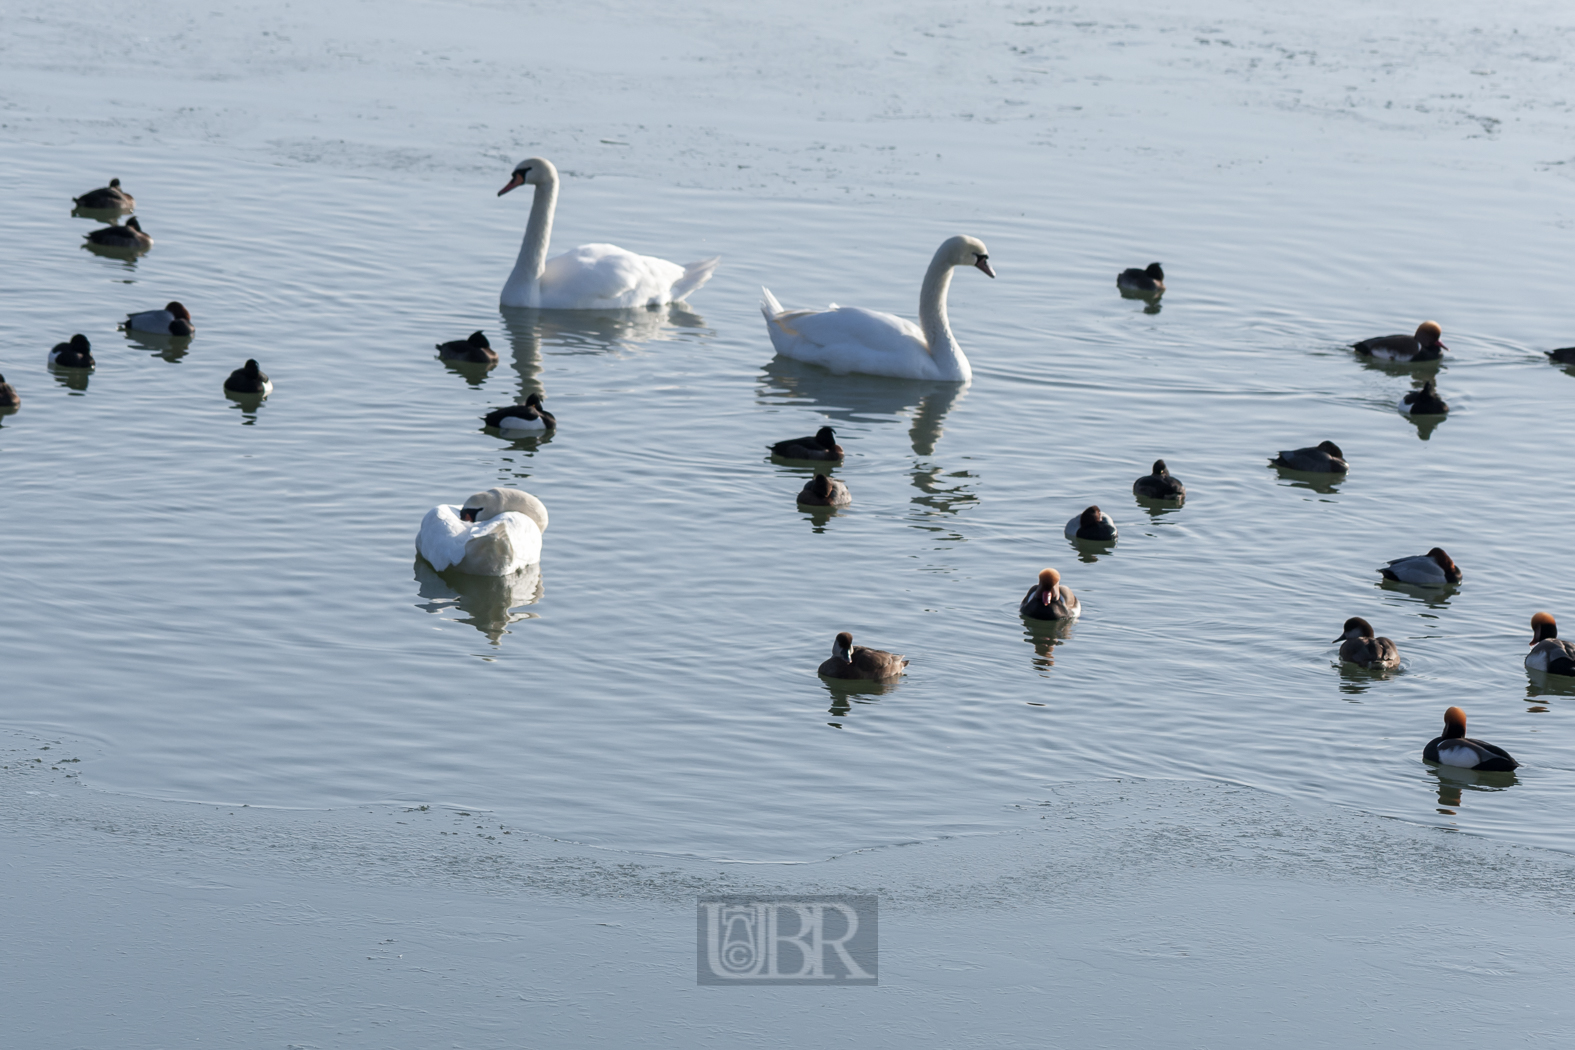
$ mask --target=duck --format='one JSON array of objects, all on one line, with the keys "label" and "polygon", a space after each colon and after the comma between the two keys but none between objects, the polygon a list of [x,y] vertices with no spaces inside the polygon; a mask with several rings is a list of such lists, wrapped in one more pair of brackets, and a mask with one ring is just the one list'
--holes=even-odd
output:
[{"label": "duck", "polygon": [[1270,463],[1277,467],[1305,472],[1322,473],[1347,473],[1349,468],[1340,447],[1331,441],[1323,441],[1318,446],[1280,452]]},{"label": "duck", "polygon": [[1544,352],[1551,362],[1562,364],[1575,364],[1575,347],[1567,347]]},{"label": "duck", "polygon": [[817,473],[803,488],[796,497],[799,505],[837,507],[852,504],[851,495],[845,483],[832,478],[824,474]]},{"label": "duck", "polygon": [[935,252],[921,286],[918,324],[891,314],[861,308],[832,305],[824,310],[785,310],[768,288],[763,288],[761,308],[773,346],[780,356],[820,366],[836,374],[856,373],[893,378],[969,383],[972,377],[971,365],[953,336],[945,305],[954,267],[972,266],[994,279],[986,245],[975,237],[959,235],[946,239]]},{"label": "duck", "polygon": [[483,331],[478,330],[463,340],[453,340],[435,345],[439,357],[445,360],[492,365],[496,365],[500,359],[493,349]]},{"label": "duck", "polygon": [[179,302],[171,301],[162,309],[146,311],[130,314],[121,326],[124,331],[136,331],[180,337],[193,336],[195,329],[190,312]]},{"label": "duck", "polygon": [[1105,542],[1115,541],[1118,536],[1118,530],[1112,518],[1097,506],[1090,506],[1079,515],[1068,521],[1064,531],[1066,539]]},{"label": "duck", "polygon": [[1388,637],[1374,637],[1374,629],[1364,618],[1352,617],[1345,622],[1343,633],[1332,642],[1343,642],[1339,651],[1341,660],[1371,669],[1391,670],[1398,667],[1400,660],[1397,647]]},{"label": "duck", "polygon": [[1143,296],[1157,296],[1165,292],[1164,273],[1161,263],[1155,262],[1142,269],[1136,268],[1129,268],[1121,272],[1117,278],[1118,289],[1125,293],[1132,293]]},{"label": "duck", "polygon": [[224,389],[229,392],[239,394],[254,394],[269,395],[273,390],[273,384],[267,375],[261,371],[257,362],[253,359],[248,359],[242,368],[234,370],[224,382]]},{"label": "duck", "polygon": [[500,297],[501,306],[565,310],[651,308],[682,301],[709,281],[721,258],[717,257],[682,265],[656,257],[640,255],[609,244],[585,244],[548,260],[547,255],[559,186],[558,169],[548,160],[532,157],[517,164],[508,183],[498,193],[499,198],[524,184],[534,186],[534,197],[521,249]]},{"label": "duck", "polygon": [[783,440],[767,447],[772,455],[787,459],[814,461],[840,462],[844,457],[844,450],[836,441],[834,430],[831,426],[823,426],[812,436]]},{"label": "duck", "polygon": [[1376,570],[1387,580],[1422,586],[1442,586],[1461,583],[1463,573],[1442,548],[1435,547],[1423,555],[1412,556],[1389,561],[1386,566]]},{"label": "duck", "polygon": [[144,249],[152,246],[154,240],[143,231],[137,218],[132,217],[123,225],[110,225],[93,231],[83,236],[90,242],[101,247],[127,249]]},{"label": "duck", "polygon": [[1182,482],[1171,476],[1163,459],[1157,459],[1153,464],[1150,475],[1139,477],[1133,484],[1133,495],[1143,498],[1157,500],[1182,500],[1185,496],[1185,488]]},{"label": "duck", "polygon": [[906,657],[882,650],[853,646],[851,633],[843,631],[837,634],[834,640],[832,655],[819,666],[818,675],[828,678],[850,680],[886,681],[902,676],[909,661]]},{"label": "duck", "polygon": [[1052,567],[1040,570],[1037,583],[1029,589],[1020,603],[1019,612],[1021,616],[1036,620],[1074,620],[1081,616],[1080,601],[1071,590],[1061,585],[1059,572]]},{"label": "duck", "polygon": [[0,409],[9,410],[19,408],[21,402],[19,394],[13,386],[5,380],[4,376],[0,374]]},{"label": "duck", "polygon": [[1450,407],[1438,396],[1435,379],[1429,378],[1420,389],[1410,391],[1401,398],[1397,406],[1402,413],[1414,416],[1440,416],[1448,413]]},{"label": "duck", "polygon": [[1443,734],[1425,744],[1422,760],[1442,765],[1479,771],[1510,772],[1521,765],[1506,751],[1498,746],[1466,737],[1466,715],[1460,707],[1452,706],[1445,711]]},{"label": "duck", "polygon": [[417,552],[439,572],[452,568],[470,575],[499,577],[510,575],[540,561],[543,534],[548,525],[548,511],[538,498],[519,489],[496,487],[472,495],[460,506],[440,505],[427,512],[422,521],[416,540]]},{"label": "duck", "polygon": [[1530,670],[1575,677],[1575,643],[1558,638],[1555,618],[1547,612],[1537,612],[1531,619],[1533,637],[1530,643],[1531,649],[1524,661],[1525,667]]},{"label": "duck", "polygon": [[492,410],[484,417],[485,425],[502,430],[542,432],[556,428],[556,417],[542,406],[542,397],[538,392],[529,394],[524,405],[518,404]]},{"label": "duck", "polygon": [[56,344],[48,354],[48,364],[60,368],[94,369],[97,365],[92,355],[89,341],[83,334],[74,334],[69,341]]},{"label": "duck", "polygon": [[1358,354],[1382,360],[1406,362],[1420,362],[1438,360],[1448,348],[1441,343],[1442,329],[1436,321],[1426,321],[1420,324],[1413,335],[1399,334],[1370,338],[1351,345]]},{"label": "duck", "polygon": [[128,211],[135,207],[135,199],[122,188],[118,177],[110,180],[108,186],[95,189],[73,199],[74,205],[79,208],[105,210],[116,209]]}]

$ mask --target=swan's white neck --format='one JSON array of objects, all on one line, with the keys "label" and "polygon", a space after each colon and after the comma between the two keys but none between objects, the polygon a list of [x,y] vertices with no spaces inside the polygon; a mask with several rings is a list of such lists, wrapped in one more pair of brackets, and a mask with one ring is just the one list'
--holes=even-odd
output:
[{"label": "swan's white neck", "polygon": [[558,187],[556,172],[547,172],[545,181],[536,183],[532,207],[517,261],[500,297],[501,305],[509,307],[540,307],[540,279],[543,272],[550,240]]},{"label": "swan's white neck", "polygon": [[925,336],[929,352],[937,367],[942,380],[971,382],[971,366],[955,340],[949,322],[946,305],[947,296],[954,266],[944,245],[934,256],[925,276],[921,290],[919,312],[920,326]]}]

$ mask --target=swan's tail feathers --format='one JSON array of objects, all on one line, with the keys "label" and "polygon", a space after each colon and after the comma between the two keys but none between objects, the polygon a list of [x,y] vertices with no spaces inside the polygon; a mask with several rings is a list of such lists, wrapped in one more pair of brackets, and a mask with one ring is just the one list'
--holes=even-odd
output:
[{"label": "swan's tail feathers", "polygon": [[784,308],[769,289],[762,286],[762,294],[763,298],[760,304],[761,310],[767,322],[772,322],[776,317],[784,312]]},{"label": "swan's tail feathers", "polygon": [[706,260],[685,264],[683,276],[673,284],[671,291],[671,300],[681,301],[709,281],[720,261],[720,255]]}]

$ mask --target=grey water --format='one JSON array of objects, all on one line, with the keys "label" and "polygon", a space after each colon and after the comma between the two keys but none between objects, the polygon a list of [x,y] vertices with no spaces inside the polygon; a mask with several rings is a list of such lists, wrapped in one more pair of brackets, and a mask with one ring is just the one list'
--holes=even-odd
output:
[{"label": "grey water", "polygon": [[[351,8],[221,12],[178,3],[142,7],[132,28],[104,23],[100,7],[15,6],[0,84],[6,309],[0,368],[24,402],[0,421],[0,728],[69,748],[88,789],[149,798],[320,810],[385,801],[480,809],[534,832],[613,849],[731,860],[812,860],[861,848],[1019,827],[1056,785],[1126,776],[1215,781],[1559,851],[1575,851],[1575,685],[1522,669],[1533,611],[1575,620],[1569,470],[1575,379],[1541,354],[1575,342],[1567,264],[1575,201],[1567,8],[1336,4],[1290,14],[1218,2],[1129,17],[1075,4],[698,6],[662,14],[611,4],[600,21],[529,8],[394,3],[372,29]],[[789,306],[858,305],[912,316],[930,252],[957,231],[983,238],[1000,278],[962,270],[951,287],[950,320],[976,372],[967,389],[832,374],[775,357],[756,305],[763,284]],[[548,156],[563,172],[553,248],[603,241],[682,262],[720,254],[718,275],[685,306],[623,314],[546,314],[497,307],[529,210],[524,193],[495,197],[517,159]],[[550,508],[538,593],[438,576],[416,561],[412,539],[426,509],[499,483],[532,491]],[[1425,371],[1364,365],[1345,344],[1438,319],[1451,352],[1436,373],[1451,415],[1419,427],[1394,408]],[[854,505],[827,517],[794,506],[807,470],[770,461],[765,444],[835,425]],[[86,252],[69,197],[120,176],[155,247],[134,261]],[[1449,778],[1422,765],[1419,752],[1454,704],[1525,765],[1510,779]],[[814,674],[836,631],[910,656],[909,675],[889,689],[835,689]],[[1056,566],[1085,603],[1083,619],[1054,637],[1024,627],[1015,606],[1042,566]],[[1388,676],[1340,668],[1329,640],[1356,614],[1398,642],[1404,666]],[[1376,566],[1444,546],[1466,577],[1447,593],[1382,586]],[[481,414],[535,390],[560,420],[551,438],[512,442],[482,428]],[[192,309],[199,333],[185,348],[116,332],[118,319],[172,298]],[[1327,438],[1343,446],[1352,473],[1330,486],[1275,472],[1268,456]],[[503,357],[490,373],[446,366],[431,346],[481,328]],[[1188,486],[1179,510],[1139,506],[1130,486],[1160,456]],[[1171,285],[1157,310],[1117,295],[1114,274],[1159,259]],[[1096,502],[1122,529],[1112,549],[1075,550],[1061,526]],[[92,339],[99,366],[85,382],[47,369],[47,349],[77,331]],[[253,356],[276,384],[260,406],[226,399],[222,379]]]}]

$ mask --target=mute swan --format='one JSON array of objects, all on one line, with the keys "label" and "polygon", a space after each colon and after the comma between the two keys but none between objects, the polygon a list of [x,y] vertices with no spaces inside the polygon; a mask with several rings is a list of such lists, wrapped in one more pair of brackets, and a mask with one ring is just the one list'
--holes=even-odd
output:
[{"label": "mute swan", "polygon": [[1161,264],[1157,262],[1150,264],[1146,269],[1128,268],[1118,275],[1117,280],[1118,289],[1127,294],[1142,297],[1157,297],[1165,292],[1164,274]]},{"label": "mute swan", "polygon": [[0,374],[0,409],[12,410],[20,407],[20,399],[19,395],[13,386],[4,380],[4,376]]},{"label": "mute swan", "polygon": [[1441,548],[1434,547],[1426,554],[1391,560],[1387,565],[1376,570],[1387,580],[1421,586],[1442,586],[1463,581],[1463,574],[1447,553]]},{"label": "mute swan", "polygon": [[1348,465],[1339,446],[1330,441],[1324,441],[1317,446],[1288,451],[1282,451],[1271,461],[1271,465],[1285,469],[1316,473],[1348,473]]},{"label": "mute swan", "polygon": [[1151,474],[1136,479],[1133,485],[1134,496],[1155,500],[1182,500],[1185,496],[1185,487],[1181,482],[1170,474],[1164,460],[1160,458],[1153,463]]},{"label": "mute swan", "polygon": [[446,360],[496,365],[499,359],[497,353],[491,349],[489,341],[483,332],[478,330],[463,340],[454,340],[435,345],[440,358]]},{"label": "mute swan", "polygon": [[56,344],[48,354],[48,365],[65,368],[93,369],[96,363],[91,353],[90,341],[83,334],[75,334],[69,341]]},{"label": "mute swan", "polygon": [[548,512],[539,499],[519,489],[493,488],[470,496],[461,507],[441,504],[426,513],[416,539],[417,552],[440,572],[452,567],[469,575],[506,576],[540,561],[542,535],[548,525]]},{"label": "mute swan", "polygon": [[118,178],[113,178],[107,186],[92,190],[79,197],[73,198],[73,203],[77,208],[93,210],[112,210],[131,211],[135,206],[134,198],[122,189]]},{"label": "mute swan", "polygon": [[1460,707],[1451,707],[1445,711],[1445,726],[1443,734],[1425,745],[1423,756],[1424,761],[1473,770],[1507,772],[1518,768],[1519,764],[1507,751],[1495,745],[1465,737],[1466,727],[1466,715]]},{"label": "mute swan", "polygon": [[893,679],[904,674],[908,661],[905,657],[882,650],[852,646],[852,635],[848,632],[841,632],[834,639],[833,654],[818,667],[818,674],[826,678],[882,681]]},{"label": "mute swan", "polygon": [[972,265],[991,277],[995,277],[984,242],[969,236],[954,236],[943,242],[933,257],[920,290],[919,325],[897,316],[861,308],[832,306],[825,310],[784,310],[772,293],[763,287],[762,310],[774,348],[782,356],[822,366],[837,374],[858,373],[888,377],[969,383],[972,369],[951,332],[945,302],[954,267]]},{"label": "mute swan", "polygon": [[260,394],[265,396],[272,393],[273,384],[267,375],[261,371],[257,362],[253,359],[248,359],[243,367],[233,371],[224,383],[224,390],[238,394]]},{"label": "mute swan", "polygon": [[126,249],[145,249],[152,246],[154,240],[143,231],[137,218],[132,217],[123,225],[112,225],[92,231],[83,236],[91,243],[100,247]]},{"label": "mute swan", "polygon": [[682,300],[709,280],[721,257],[681,265],[655,257],[639,255],[609,244],[586,244],[547,260],[559,181],[555,165],[541,158],[528,158],[516,165],[511,179],[498,193],[499,197],[526,183],[535,186],[535,194],[523,242],[514,268],[500,296],[501,306],[567,310],[653,307]]},{"label": "mute swan", "polygon": [[1080,603],[1074,593],[1060,583],[1060,573],[1052,568],[1045,568],[1039,574],[1037,584],[1029,589],[1020,603],[1019,614],[1027,618],[1044,621],[1077,619],[1081,613]]},{"label": "mute swan", "polygon": [[557,427],[554,415],[543,408],[541,394],[532,392],[522,406],[518,404],[490,411],[484,418],[486,425],[505,431],[519,431],[542,432]]},{"label": "mute swan", "polygon": [[128,315],[126,321],[120,326],[127,331],[137,331],[181,337],[193,336],[195,330],[191,314],[180,302],[171,301],[163,309],[145,311]]},{"label": "mute swan", "polygon": [[844,483],[823,474],[816,474],[813,479],[807,482],[796,498],[799,505],[837,507],[850,505],[852,501],[850,492]]},{"label": "mute swan", "polygon": [[815,435],[780,441],[768,447],[772,455],[787,459],[817,461],[840,462],[844,457],[844,450],[836,441],[834,430],[830,425],[819,428]]},{"label": "mute swan", "polygon": [[1372,669],[1390,670],[1399,666],[1400,659],[1396,645],[1386,637],[1374,637],[1374,629],[1364,618],[1352,617],[1345,622],[1343,633],[1332,642],[1343,642],[1339,653],[1341,660]]},{"label": "mute swan", "polygon": [[1357,353],[1383,360],[1407,362],[1420,362],[1438,360],[1447,349],[1440,341],[1442,333],[1441,326],[1432,320],[1421,323],[1413,335],[1401,334],[1370,338],[1352,345]]},{"label": "mute swan", "polygon": [[1538,612],[1532,618],[1531,625],[1534,632],[1530,651],[1523,662],[1527,669],[1575,677],[1575,643],[1559,638],[1555,618],[1547,612]]},{"label": "mute swan", "polygon": [[1428,378],[1422,388],[1408,392],[1398,402],[1397,407],[1403,413],[1414,416],[1438,416],[1447,414],[1449,410],[1448,406],[1437,393],[1435,379]]}]

